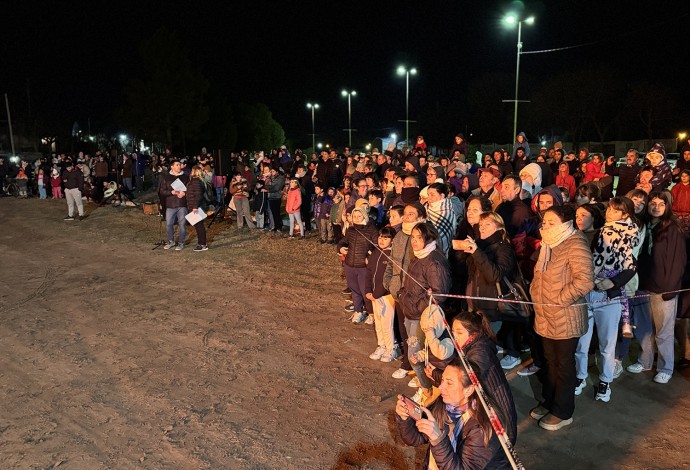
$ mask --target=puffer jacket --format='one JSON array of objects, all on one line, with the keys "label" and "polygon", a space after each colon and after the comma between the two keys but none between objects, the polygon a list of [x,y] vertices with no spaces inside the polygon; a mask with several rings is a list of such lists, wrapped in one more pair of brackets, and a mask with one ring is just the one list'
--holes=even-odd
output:
[{"label": "puffer jacket", "polygon": [[285,177],[279,174],[272,178],[266,186],[268,190],[268,200],[282,199],[282,193],[285,183]]},{"label": "puffer jacket", "polygon": [[[431,289],[433,293],[439,293],[448,294],[451,286],[450,271],[448,262],[444,255],[437,248],[423,259],[414,258],[410,263],[407,270],[408,274],[404,276],[402,288],[398,292],[398,298],[406,319],[419,321],[422,313],[429,304],[429,296],[426,290]],[[445,301],[446,297],[439,297],[435,300],[440,304]]]},{"label": "puffer jacket", "polygon": [[344,261],[346,265],[355,268],[362,268],[366,267],[366,261],[370,249],[376,249],[374,247],[378,239],[378,232],[373,222],[366,225],[353,225],[349,227],[344,237],[337,245],[337,252],[339,253],[341,248],[347,247],[348,251]]},{"label": "puffer jacket", "polygon": [[[592,255],[587,238],[578,231],[553,249],[545,272],[535,271],[530,291],[535,311],[535,330],[540,336],[552,339],[566,339],[580,337],[587,331],[587,307],[584,303],[584,296],[594,288]],[[538,305],[541,303],[567,305],[568,307]],[[576,303],[583,303],[583,305],[571,306]]]},{"label": "puffer jacket", "polygon": [[185,186],[187,186],[186,198],[187,203],[187,207],[189,211],[199,208],[203,197],[203,183],[201,179],[197,178],[190,178],[189,183]]}]

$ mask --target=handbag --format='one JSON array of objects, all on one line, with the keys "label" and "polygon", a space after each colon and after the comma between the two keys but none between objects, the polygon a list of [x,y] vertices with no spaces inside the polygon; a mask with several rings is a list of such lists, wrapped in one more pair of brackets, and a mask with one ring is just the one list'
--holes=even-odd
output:
[{"label": "handbag", "polygon": [[[534,314],[533,306],[530,304],[526,304],[507,302],[497,302],[497,311],[506,319],[510,319],[522,321],[531,318]],[[503,280],[508,287],[510,293],[503,294],[500,286],[500,282],[496,282],[497,294],[497,299],[501,299],[523,301],[529,301],[530,299],[522,283],[517,279],[515,283],[511,283],[504,275]]]}]

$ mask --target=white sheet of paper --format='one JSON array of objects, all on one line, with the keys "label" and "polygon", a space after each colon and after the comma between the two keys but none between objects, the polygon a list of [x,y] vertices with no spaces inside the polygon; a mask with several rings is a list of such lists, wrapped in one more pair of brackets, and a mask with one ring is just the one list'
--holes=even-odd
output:
[{"label": "white sheet of paper", "polygon": [[199,222],[207,218],[205,211],[201,210],[200,209],[198,213],[193,211],[190,212],[185,216],[186,220],[191,224],[189,225],[194,225]]},{"label": "white sheet of paper", "polygon": [[187,189],[183,182],[178,178],[170,185],[174,189],[172,190],[185,192],[188,190]]}]

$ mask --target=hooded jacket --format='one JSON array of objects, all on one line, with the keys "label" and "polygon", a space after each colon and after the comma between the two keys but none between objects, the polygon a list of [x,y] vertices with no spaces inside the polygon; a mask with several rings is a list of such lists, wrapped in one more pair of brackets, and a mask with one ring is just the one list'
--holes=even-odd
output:
[{"label": "hooded jacket", "polygon": [[535,186],[531,186],[528,181],[523,181],[523,189],[527,190],[533,197],[541,190],[542,182],[542,169],[538,164],[534,163],[528,163],[520,172],[520,174],[525,173],[529,174],[532,178]]},{"label": "hooded jacket", "polygon": [[551,185],[544,188],[535,195],[532,200],[531,205],[532,212],[535,214],[540,214],[539,207],[539,200],[542,195],[547,194],[553,197],[555,207],[556,206],[563,206],[563,201],[562,194],[556,185]]},{"label": "hooded jacket", "polygon": [[[641,248],[638,267],[640,289],[655,293],[661,293],[680,289],[687,258],[685,236],[679,227],[671,220],[657,223],[654,227],[649,226],[646,237]],[[678,293],[672,293],[661,296],[665,300],[669,300],[678,295]]]},{"label": "hooded jacket", "polygon": [[530,149],[525,132],[519,132],[518,136],[522,136],[524,140],[521,144],[517,141],[517,135],[515,142],[512,154],[513,161],[517,155],[517,148],[524,148],[524,153],[526,158],[529,159],[530,155]]},{"label": "hooded jacket", "polygon": [[[570,169],[569,165],[565,164],[563,165],[559,165],[559,170],[556,175],[555,182],[556,186],[561,187],[565,187],[568,191],[568,193],[571,199],[574,199],[577,187],[576,186],[574,178],[570,173]],[[561,167],[565,168],[565,174],[561,176],[560,169]]]}]

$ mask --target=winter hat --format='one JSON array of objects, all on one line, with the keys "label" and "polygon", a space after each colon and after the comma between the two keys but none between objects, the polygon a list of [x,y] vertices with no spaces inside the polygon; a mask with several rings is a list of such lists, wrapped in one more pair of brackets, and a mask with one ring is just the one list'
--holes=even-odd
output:
[{"label": "winter hat", "polygon": [[52,171],[52,176],[59,176],[59,173],[57,169],[55,167]]},{"label": "winter hat", "polygon": [[362,208],[362,209],[367,211],[368,212],[370,207],[369,204],[368,200],[364,198],[360,198],[356,200],[355,205],[356,208]]},{"label": "winter hat", "polygon": [[463,133],[459,133],[455,135],[457,136],[455,137],[458,137],[464,140],[465,138]]},{"label": "winter hat", "polygon": [[655,153],[659,154],[664,158],[666,158],[666,152],[663,144],[661,143],[655,143],[650,150],[647,154],[647,155]]},{"label": "winter hat", "polygon": [[486,172],[490,172],[494,176],[499,179],[501,178],[501,174],[500,170],[497,169],[492,167],[487,167],[489,168],[480,168],[478,171],[478,175],[481,176],[481,173]]},{"label": "winter hat", "polygon": [[367,225],[369,222],[369,217],[368,210],[367,211],[363,206],[353,208],[352,212],[353,216],[355,212],[359,212],[362,215],[363,219],[362,223],[359,225]]}]

